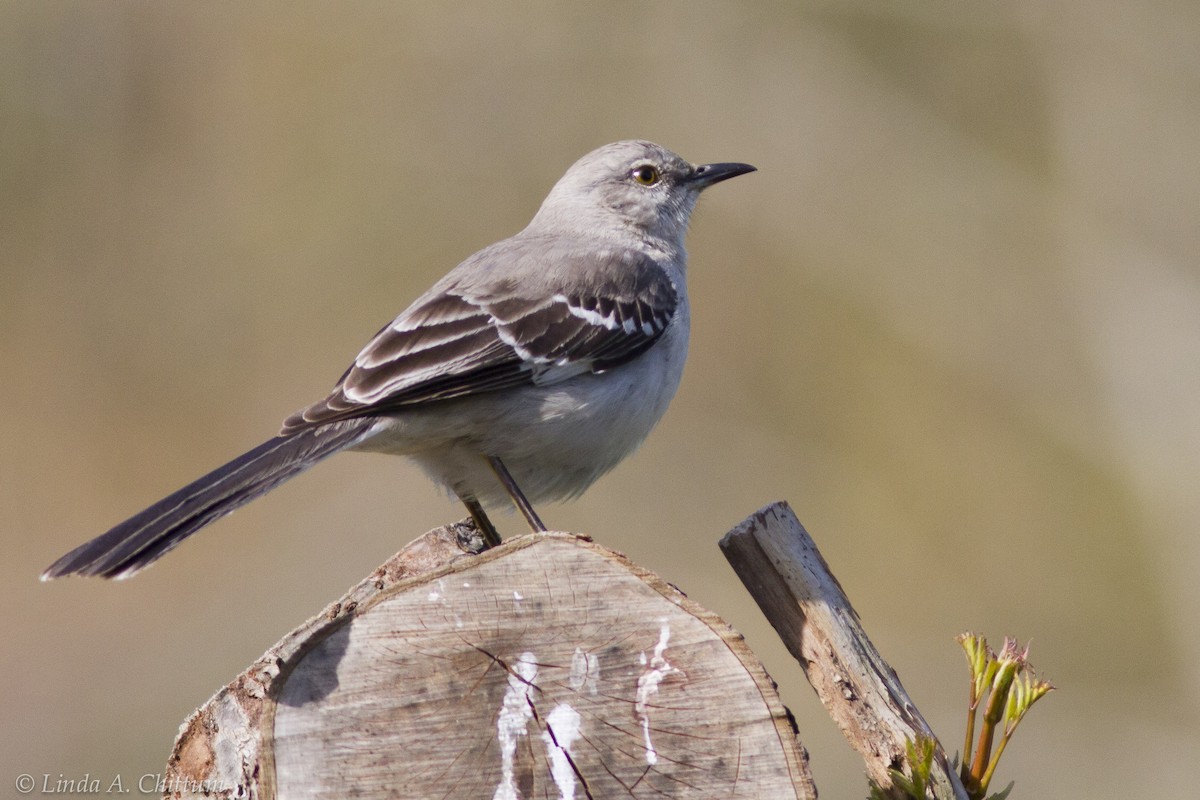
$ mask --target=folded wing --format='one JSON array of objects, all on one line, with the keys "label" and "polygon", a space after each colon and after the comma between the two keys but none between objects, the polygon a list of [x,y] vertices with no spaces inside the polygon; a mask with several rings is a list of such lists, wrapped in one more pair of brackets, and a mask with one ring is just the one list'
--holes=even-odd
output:
[{"label": "folded wing", "polygon": [[588,270],[592,278],[554,292],[526,292],[517,281],[493,284],[485,293],[451,283],[418,301],[372,339],[326,398],[287,418],[283,434],[337,420],[399,412],[408,407],[523,385],[548,385],[587,372],[602,372],[626,363],[652,347],[668,328],[678,306],[678,293],[665,272],[648,257],[628,252],[619,254],[621,269]]}]

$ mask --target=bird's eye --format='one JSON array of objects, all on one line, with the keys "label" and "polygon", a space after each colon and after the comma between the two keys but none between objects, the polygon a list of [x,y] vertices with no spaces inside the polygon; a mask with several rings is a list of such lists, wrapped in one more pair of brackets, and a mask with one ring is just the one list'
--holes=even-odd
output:
[{"label": "bird's eye", "polygon": [[645,164],[637,166],[633,169],[632,174],[633,179],[638,183],[644,186],[652,186],[659,182],[661,178],[659,170],[654,166],[650,164]]}]

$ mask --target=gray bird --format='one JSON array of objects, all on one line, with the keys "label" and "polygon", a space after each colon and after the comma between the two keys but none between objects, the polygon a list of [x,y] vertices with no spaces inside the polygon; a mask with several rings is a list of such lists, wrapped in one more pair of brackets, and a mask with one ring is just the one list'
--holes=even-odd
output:
[{"label": "gray bird", "polygon": [[43,580],[74,574],[126,578],[149,565],[192,534],[339,450],[356,450],[405,455],[416,461],[435,482],[458,495],[489,545],[500,541],[483,508],[513,501],[533,530],[546,530],[530,503],[576,497],[637,447],[663,415],[680,382],[688,347],[689,323],[684,238],[691,213],[702,189],[756,169],[740,162],[693,165],[660,146],[646,141],[623,141],[601,147],[578,160],[555,185],[526,229],[467,258],[368,342],[328,396],[287,418],[279,435],[191,483],[60,558],[41,575]]}]

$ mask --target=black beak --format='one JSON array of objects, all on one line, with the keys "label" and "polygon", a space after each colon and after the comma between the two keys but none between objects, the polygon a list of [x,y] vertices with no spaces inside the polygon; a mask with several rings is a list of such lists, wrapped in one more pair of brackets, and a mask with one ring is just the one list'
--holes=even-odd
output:
[{"label": "black beak", "polygon": [[693,184],[700,190],[722,181],[751,172],[756,171],[756,167],[743,163],[725,162],[697,166],[688,178],[687,182]]}]

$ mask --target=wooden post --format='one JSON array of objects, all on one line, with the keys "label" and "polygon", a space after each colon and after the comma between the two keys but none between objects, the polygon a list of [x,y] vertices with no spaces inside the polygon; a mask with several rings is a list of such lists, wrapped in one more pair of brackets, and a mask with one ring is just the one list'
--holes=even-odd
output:
[{"label": "wooden post", "polygon": [[[786,503],[775,503],[760,510],[726,535],[721,542],[722,551],[794,657],[798,660],[828,712],[866,763],[868,775],[885,790],[893,785],[888,770],[903,767],[906,741],[920,736],[938,741],[891,669],[864,633],[859,618],[807,532]],[[933,764],[934,793],[939,800],[967,800],[966,792],[938,743]]]},{"label": "wooden post", "polygon": [[804,751],[770,679],[735,631],[657,576],[583,537],[553,533],[517,537],[478,555],[468,525],[433,530],[408,546],[340,600],[288,636],[191,716],[182,726],[165,775],[167,795],[263,798],[354,797],[447,798],[755,798],[816,798]]}]

